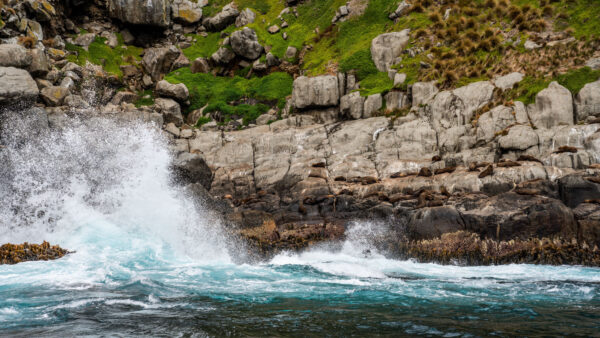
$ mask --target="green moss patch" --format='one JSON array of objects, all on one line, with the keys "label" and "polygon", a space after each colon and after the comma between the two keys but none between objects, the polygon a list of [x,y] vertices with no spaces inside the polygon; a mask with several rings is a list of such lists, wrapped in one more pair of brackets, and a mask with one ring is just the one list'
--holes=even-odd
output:
[{"label": "green moss patch", "polygon": [[588,83],[597,81],[600,77],[600,70],[595,71],[588,67],[583,67],[583,68],[572,70],[564,74],[559,75],[555,78],[560,84],[570,90],[574,94],[576,94]]},{"label": "green moss patch", "polygon": [[[219,111],[232,118],[243,118],[246,124],[255,119],[269,109],[269,105],[281,104],[287,96],[291,95],[293,80],[289,74],[280,72],[272,73],[264,77],[255,77],[248,79],[239,76],[229,77],[217,77],[210,74],[199,73],[193,74],[189,68],[183,68],[168,74],[164,79],[172,83],[183,83],[189,88],[191,105],[186,112],[198,109],[207,106],[205,113]],[[256,105],[236,104],[245,99],[253,99],[261,102]]]},{"label": "green moss patch", "polygon": [[137,108],[144,106],[150,106],[154,104],[154,99],[153,90],[150,89],[148,90],[141,91],[137,93],[139,98],[139,99],[134,103]]},{"label": "green moss patch", "polygon": [[119,38],[119,45],[113,49],[105,44],[106,39],[101,37],[96,37],[94,41],[90,45],[87,51],[82,47],[67,43],[65,48],[72,53],[66,58],[70,61],[82,66],[89,62],[96,65],[101,65],[106,72],[117,76],[121,77],[122,73],[120,69],[120,65],[137,65],[137,62],[141,61],[142,48],[131,46],[124,46],[122,43],[122,38]]}]

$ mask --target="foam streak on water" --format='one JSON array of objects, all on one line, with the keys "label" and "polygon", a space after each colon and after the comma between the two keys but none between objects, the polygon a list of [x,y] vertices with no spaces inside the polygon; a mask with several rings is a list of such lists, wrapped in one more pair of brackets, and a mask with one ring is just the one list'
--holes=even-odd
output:
[{"label": "foam streak on water", "polygon": [[235,247],[214,218],[173,184],[169,168],[172,158],[160,133],[148,125],[93,119],[59,132],[45,133],[27,142],[4,135],[10,142],[7,153],[11,164],[4,163],[0,194],[4,202],[0,208],[0,242],[38,242],[45,239],[77,252],[51,262],[31,262],[10,266],[0,266],[0,333],[13,336],[106,335],[300,335],[310,334],[347,335],[399,334],[436,336],[573,334],[592,335],[600,331],[600,269],[564,266],[560,267],[520,265],[489,267],[442,266],[389,259],[373,248],[373,239],[386,235],[386,225],[375,223],[357,223],[348,230],[348,239],[342,245],[318,247],[300,254],[283,253],[262,264],[235,264]]}]

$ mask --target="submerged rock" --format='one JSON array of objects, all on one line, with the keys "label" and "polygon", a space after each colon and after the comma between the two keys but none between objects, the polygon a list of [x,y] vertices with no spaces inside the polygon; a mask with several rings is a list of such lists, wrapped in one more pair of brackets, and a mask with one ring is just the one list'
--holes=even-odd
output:
[{"label": "submerged rock", "polygon": [[30,244],[26,242],[23,244],[5,244],[0,247],[0,265],[5,264],[15,264],[30,261],[36,261],[43,260],[45,261],[58,259],[69,253],[69,251],[62,248],[57,245],[52,246],[47,242],[45,241],[41,244]]}]

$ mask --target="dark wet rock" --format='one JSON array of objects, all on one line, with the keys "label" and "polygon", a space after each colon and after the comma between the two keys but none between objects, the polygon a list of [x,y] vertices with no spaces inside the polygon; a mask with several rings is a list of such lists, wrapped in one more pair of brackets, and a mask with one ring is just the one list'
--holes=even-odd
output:
[{"label": "dark wet rock", "polygon": [[438,237],[445,233],[452,232],[465,229],[465,225],[459,212],[453,206],[439,206],[441,207],[425,208],[419,210],[413,214],[408,225],[409,237],[416,239],[429,239]]},{"label": "dark wet rock", "polygon": [[429,177],[433,176],[433,175],[432,171],[428,168],[426,167],[422,167],[424,168],[421,168],[417,175],[420,176],[425,177]]},{"label": "dark wet rock", "polygon": [[579,225],[578,232],[578,238],[579,242],[586,243],[592,246],[600,246],[600,204],[596,203],[582,203],[572,210]]},{"label": "dark wet rock", "polygon": [[586,180],[584,176],[580,174],[573,174],[562,177],[558,181],[558,185],[560,198],[568,207],[574,208],[586,200],[600,199],[600,184],[591,182],[590,180]]},{"label": "dark wet rock", "polygon": [[485,237],[501,240],[539,238],[554,236],[564,236],[564,238],[576,238],[577,228],[573,212],[559,200],[541,196],[522,195],[512,192],[507,192],[485,199],[460,203],[457,208],[462,214],[467,230],[480,234]]},{"label": "dark wet rock", "polygon": [[211,171],[204,159],[204,157],[198,154],[194,154],[183,152],[174,160],[173,167],[176,177],[183,182],[190,183],[200,183],[205,189],[209,189],[211,186],[213,176]]}]

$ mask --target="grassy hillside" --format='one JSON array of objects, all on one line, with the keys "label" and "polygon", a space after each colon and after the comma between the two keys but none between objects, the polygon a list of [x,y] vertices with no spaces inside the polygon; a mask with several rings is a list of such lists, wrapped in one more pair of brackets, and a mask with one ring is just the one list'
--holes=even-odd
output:
[{"label": "grassy hillside", "polygon": [[[411,28],[410,48],[415,53],[402,55],[402,61],[393,67],[407,75],[407,84],[419,81],[436,81],[440,88],[452,88],[516,71],[526,74],[524,82],[512,91],[507,100],[516,99],[531,103],[537,93],[551,81],[557,80],[575,93],[586,83],[598,79],[600,74],[581,67],[600,42],[600,0],[461,0],[441,2],[430,0],[412,0],[410,12],[393,22],[387,16],[396,9],[400,1],[378,0],[351,0],[351,14],[345,22],[331,23],[337,9],[346,4],[346,0],[306,0],[297,6],[297,17],[292,11],[280,14],[285,8],[283,0],[234,0],[239,9],[250,8],[257,14],[256,21],[248,26],[256,31],[260,42],[276,56],[283,58],[288,45],[303,51],[297,62],[302,72],[308,75],[342,72],[354,72],[360,82],[362,95],[388,92],[394,85],[385,72],[379,72],[372,61],[370,49],[371,40],[379,34]],[[195,43],[183,52],[191,59],[201,56],[209,57],[223,40],[221,33],[209,33],[205,36],[195,35]],[[523,46],[527,40],[538,41],[541,33],[555,35],[553,40],[572,38],[569,43],[527,51]],[[188,75],[184,78],[171,75],[169,79],[183,82],[192,87],[205,80],[202,75]],[[210,16],[218,12],[230,0],[213,0],[205,9],[205,15]],[[276,34],[269,34],[267,28],[275,24],[281,26],[283,20],[289,25]],[[225,87],[235,87],[240,80],[236,78],[219,79]],[[232,103],[225,97],[215,93],[214,102]],[[224,31],[230,33],[238,29],[232,25]],[[290,37],[283,39],[283,31]]]}]

